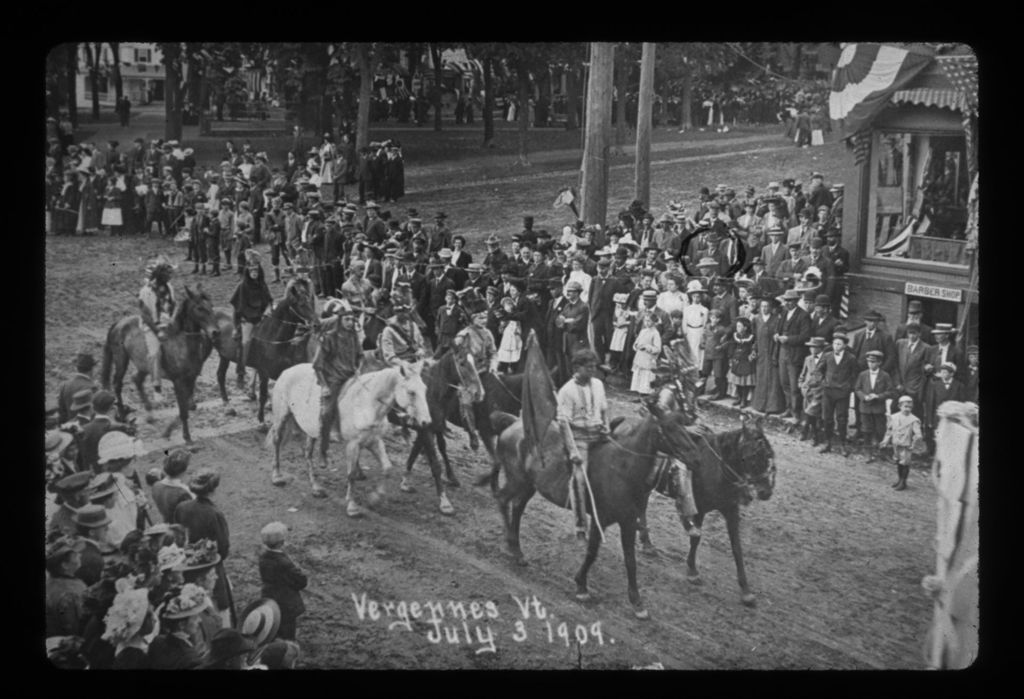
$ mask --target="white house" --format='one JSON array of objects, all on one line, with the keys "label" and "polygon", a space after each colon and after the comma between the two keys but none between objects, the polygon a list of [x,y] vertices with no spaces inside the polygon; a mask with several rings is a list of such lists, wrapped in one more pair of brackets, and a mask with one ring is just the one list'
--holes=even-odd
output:
[{"label": "white house", "polygon": [[[134,106],[163,101],[165,72],[160,49],[155,43],[135,42],[124,42],[119,44],[119,60],[124,94]],[[100,103],[106,106],[112,106],[116,97],[112,74],[113,56],[109,43],[102,43],[99,57],[100,73],[98,84]],[[78,106],[87,109],[93,103],[89,73],[89,64],[85,47],[79,44],[79,67],[77,81]],[[96,41],[89,45],[95,51]]]}]

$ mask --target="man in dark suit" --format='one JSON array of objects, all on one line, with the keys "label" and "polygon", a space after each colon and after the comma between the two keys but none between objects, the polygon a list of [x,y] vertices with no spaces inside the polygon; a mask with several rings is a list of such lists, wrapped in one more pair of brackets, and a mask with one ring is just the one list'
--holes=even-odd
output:
[{"label": "man in dark suit", "polygon": [[847,426],[850,397],[859,373],[856,360],[851,352],[847,348],[848,339],[845,332],[838,331],[833,334],[832,351],[825,354],[822,363],[824,376],[822,402],[822,414],[825,436],[825,445],[818,451],[825,453],[832,451],[833,429],[837,432],[840,451],[844,457],[850,456],[847,444]]},{"label": "man in dark suit", "polygon": [[820,294],[815,297],[814,306],[811,316],[811,337],[815,336],[824,338],[827,344],[831,344],[833,338],[833,334],[839,325],[839,320],[830,313],[830,300],[828,295]]},{"label": "man in dark suit", "polygon": [[[905,329],[908,337],[896,340],[896,374],[895,379],[899,396],[908,395],[914,400],[913,407],[914,414],[923,421],[923,396],[926,378],[926,373],[924,368],[931,351],[931,346],[925,343],[921,338],[921,327],[915,323],[908,323]],[[892,413],[899,409],[894,402]]]},{"label": "man in dark suit", "polygon": [[779,268],[788,256],[786,244],[785,246],[782,241],[785,232],[778,226],[768,229],[769,243],[762,248],[761,253],[761,258],[765,266],[765,275],[769,277],[779,277]]},{"label": "man in dark suit", "polygon": [[976,403],[978,403],[979,395],[979,349],[977,345],[971,345],[966,348],[967,364],[967,368],[965,372],[965,400]]},{"label": "man in dark suit", "polygon": [[956,367],[954,377],[962,383],[966,374],[966,361],[962,352],[950,341],[956,331],[950,323],[937,323],[931,334],[935,341],[924,370],[929,374],[937,372],[938,367],[947,362],[951,363]]},{"label": "man in dark suit", "polygon": [[710,301],[710,310],[718,310],[722,315],[724,325],[731,326],[734,322],[738,315],[738,308],[736,298],[729,290],[731,282],[728,278],[719,276],[715,278],[712,283],[713,295]]},{"label": "man in dark suit", "polygon": [[779,298],[784,304],[779,332],[774,335],[774,339],[780,346],[778,361],[780,379],[787,406],[786,411],[782,414],[782,418],[797,418],[801,414],[802,402],[802,395],[799,388],[799,377],[807,351],[806,344],[811,334],[809,314],[796,305],[800,298],[800,292],[790,289]]},{"label": "man in dark suit", "polygon": [[436,349],[437,339],[435,331],[435,321],[441,307],[445,305],[445,294],[450,289],[454,290],[454,283],[446,273],[446,263],[437,262],[428,265],[432,275],[428,278],[426,296],[427,296],[426,313],[423,318],[426,323],[426,329],[425,336],[431,341],[431,349]]},{"label": "man in dark suit", "polygon": [[860,372],[854,387],[854,391],[858,406],[858,418],[860,430],[865,446],[873,450],[867,462],[876,460],[878,453],[878,445],[883,438],[887,429],[885,405],[886,399],[895,399],[895,383],[889,374],[881,368],[884,353],[880,350],[870,350],[865,354],[868,368]]},{"label": "man in dark suit", "polygon": [[929,456],[935,455],[935,433],[939,420],[937,413],[939,407],[946,401],[965,401],[965,391],[963,383],[955,378],[956,366],[948,361],[938,366],[937,375],[932,377],[926,384],[924,392],[924,416],[923,420],[924,434]]},{"label": "man in dark suit", "polygon": [[112,414],[116,398],[112,392],[105,390],[98,390],[93,397],[93,419],[84,425],[81,432],[78,436],[79,456],[79,470],[88,470],[98,474],[101,470],[98,463],[98,447],[100,439],[108,432],[114,430],[127,431],[127,426],[116,421]]},{"label": "man in dark suit", "polygon": [[[812,267],[816,267],[820,270],[821,292],[831,298],[835,284],[835,277],[834,270],[830,261],[823,253],[824,245],[820,238],[815,237],[811,240],[810,245],[806,258],[808,268]],[[836,304],[835,308],[840,307]]]},{"label": "man in dark suit", "polygon": [[465,269],[452,264],[453,251],[447,248],[442,248],[438,254],[439,259],[445,266],[445,275],[452,280],[455,290],[460,291],[464,288],[468,278],[468,274]]},{"label": "man in dark suit", "polygon": [[913,299],[908,302],[907,315],[907,321],[898,326],[894,334],[894,339],[898,341],[907,337],[907,326],[912,323],[919,325],[920,340],[926,344],[933,344],[932,328],[923,322],[923,305],[919,300]]},{"label": "man in dark suit", "polygon": [[810,189],[807,195],[807,204],[815,211],[821,206],[826,206],[831,208],[833,201],[833,196],[828,188],[824,184],[824,176],[820,173],[816,172],[811,175],[811,184]]},{"label": "man in dark suit", "polygon": [[845,273],[850,270],[850,252],[841,246],[841,232],[834,228],[828,230],[826,234],[826,244],[822,253],[831,263],[833,269],[834,281],[831,294],[833,308],[839,308],[845,287]]},{"label": "man in dark suit", "polygon": [[868,369],[867,358],[868,352],[876,350],[882,352],[881,369],[887,372],[891,377],[895,379],[896,365],[896,356],[895,343],[891,336],[879,328],[879,323],[885,322],[885,317],[877,311],[872,309],[863,318],[866,326],[864,332],[857,335],[852,344],[851,349],[858,362],[858,368],[862,371]]},{"label": "man in dark suit", "polygon": [[74,413],[71,409],[74,395],[83,390],[96,391],[96,386],[91,376],[92,371],[95,365],[95,359],[90,353],[80,353],[76,359],[76,374],[66,381],[62,383],[58,390],[58,414],[60,423],[64,423],[74,418]]},{"label": "man in dark suit", "polygon": [[486,268],[491,269],[495,263],[499,263],[499,267],[502,269],[509,260],[507,253],[501,250],[500,245],[500,240],[493,234],[485,240],[488,251],[483,263]]},{"label": "man in dark suit", "polygon": [[611,275],[611,260],[607,257],[603,257],[598,264],[598,274],[591,281],[589,291],[590,320],[593,326],[593,337],[595,350],[604,363],[602,367],[603,371],[611,371],[609,364],[610,358],[608,349],[613,331],[614,294],[628,292],[628,287],[622,279]]},{"label": "man in dark suit", "polygon": [[367,202],[366,207],[366,219],[364,225],[364,231],[368,242],[377,245],[383,244],[387,238],[388,228],[387,224],[379,217],[379,205],[374,202]]}]

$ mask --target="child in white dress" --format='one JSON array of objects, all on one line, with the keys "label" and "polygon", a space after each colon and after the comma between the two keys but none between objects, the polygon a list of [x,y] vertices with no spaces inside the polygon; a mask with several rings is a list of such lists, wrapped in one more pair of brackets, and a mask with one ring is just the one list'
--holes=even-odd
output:
[{"label": "child in white dress", "polygon": [[662,349],[662,341],[656,325],[656,320],[653,314],[645,314],[642,321],[643,326],[634,343],[633,348],[636,352],[633,363],[633,374],[630,390],[643,394],[648,394],[652,392],[651,383],[654,378],[653,372]]},{"label": "child in white dress", "polygon": [[500,301],[503,311],[501,325],[501,340],[497,354],[500,372],[513,372],[520,358],[523,344],[521,335],[520,322],[509,317],[515,311],[515,303],[511,297],[505,297]]},{"label": "child in white dress", "polygon": [[621,363],[628,333],[635,313],[627,308],[628,294],[624,293],[618,293],[613,296],[615,307],[613,314],[613,324],[614,330],[609,345],[611,364],[616,370],[623,369]]}]

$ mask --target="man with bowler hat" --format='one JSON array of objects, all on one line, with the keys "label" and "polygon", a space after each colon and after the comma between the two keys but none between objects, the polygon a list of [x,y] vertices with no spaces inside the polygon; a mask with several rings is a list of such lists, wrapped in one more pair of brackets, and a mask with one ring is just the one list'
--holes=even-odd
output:
[{"label": "man with bowler hat", "polygon": [[786,411],[782,414],[783,418],[796,419],[801,414],[802,398],[799,388],[799,376],[807,350],[806,344],[811,334],[809,314],[797,305],[801,294],[794,289],[790,289],[777,299],[784,304],[778,332],[772,337],[779,345],[778,363],[780,380],[786,401]]},{"label": "man with bowler hat", "polygon": [[[932,328],[923,322],[923,305],[920,300],[913,299],[908,302],[907,311],[907,322],[898,325],[893,337],[897,341],[908,337],[907,328],[909,324],[917,324],[919,331],[919,338],[921,342],[929,345],[933,343],[932,334]],[[920,400],[915,400],[914,409],[917,410],[920,404]]]},{"label": "man with bowler hat", "polygon": [[837,433],[840,451],[844,457],[849,455],[847,444],[847,427],[850,396],[859,373],[856,360],[847,348],[848,338],[844,331],[836,331],[833,335],[831,352],[825,353],[821,364],[823,377],[822,414],[826,444],[818,451],[825,453],[832,451],[833,433]]}]

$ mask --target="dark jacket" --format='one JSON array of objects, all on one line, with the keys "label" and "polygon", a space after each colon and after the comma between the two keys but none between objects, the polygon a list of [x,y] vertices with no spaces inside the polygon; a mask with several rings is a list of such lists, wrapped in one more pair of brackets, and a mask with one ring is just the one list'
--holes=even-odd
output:
[{"label": "dark jacket", "polygon": [[969,366],[965,371],[965,400],[977,403],[978,401],[980,367],[971,373]]},{"label": "dark jacket", "polygon": [[821,319],[812,315],[810,324],[811,330],[811,337],[821,337],[825,339],[827,344],[831,344],[834,332],[840,321],[830,314]]},{"label": "dark jacket", "polygon": [[[885,414],[885,402],[887,398],[897,399],[895,383],[889,374],[883,369],[879,369],[874,389],[870,386],[870,372],[866,370],[861,371],[854,385],[854,390],[859,401],[859,412],[865,414]],[[877,394],[878,398],[872,401],[867,401],[866,396],[872,393]]]},{"label": "dark jacket", "polygon": [[151,495],[153,500],[165,523],[171,523],[173,519],[173,514],[180,503],[193,499],[191,493],[185,488],[167,484],[162,482],[158,482],[153,485],[151,489]]},{"label": "dark jacket", "polygon": [[902,387],[903,391],[919,399],[925,386],[926,376],[924,370],[924,366],[930,355],[931,346],[919,339],[913,352],[910,351],[908,339],[904,338],[896,341],[896,374],[895,378],[898,387]]},{"label": "dark jacket", "polygon": [[884,353],[881,366],[893,379],[896,366],[896,352],[895,343],[891,336],[877,328],[871,338],[867,338],[867,331],[855,335],[851,349],[857,358],[859,369],[867,370],[867,361],[866,356],[868,351],[880,351]]},{"label": "dark jacket", "polygon": [[112,418],[105,415],[97,415],[84,426],[79,436],[79,470],[92,470],[98,473],[98,444],[103,435],[112,430],[120,428],[123,432],[125,426],[114,422]]},{"label": "dark jacket", "polygon": [[778,334],[786,336],[780,344],[779,360],[780,364],[789,363],[801,368],[808,350],[805,344],[810,337],[811,329],[809,314],[797,305],[791,318],[787,320],[788,309],[783,309],[780,314],[780,321]]},{"label": "dark jacket", "polygon": [[81,373],[77,373],[67,381],[61,384],[58,390],[58,416],[61,423],[66,422],[72,418],[70,408],[74,394],[80,391],[87,389],[95,392],[97,388],[93,380],[89,377]]},{"label": "dark jacket", "polygon": [[834,394],[848,394],[853,391],[859,372],[856,360],[852,353],[848,349],[843,352],[841,360],[837,363],[834,352],[825,352],[821,364],[824,376],[823,389]]},{"label": "dark jacket", "polygon": [[206,495],[199,495],[193,500],[184,501],[177,505],[172,516],[173,523],[182,524],[188,532],[188,540],[194,542],[205,538],[216,542],[222,560],[217,567],[218,576],[212,596],[218,610],[226,610],[230,602],[230,597],[225,576],[223,559],[227,559],[230,549],[228,525],[223,514]]},{"label": "dark jacket", "polygon": [[928,382],[924,394],[924,401],[923,420],[924,426],[934,429],[938,424],[937,409],[946,401],[965,401],[965,391],[964,386],[961,382],[954,378],[947,389],[942,379],[936,376]]},{"label": "dark jacket", "polygon": [[262,584],[261,596],[276,600],[284,617],[295,617],[305,612],[306,609],[300,591],[307,587],[307,577],[283,551],[264,549],[259,558],[259,571]]},{"label": "dark jacket", "polygon": [[148,650],[149,668],[155,670],[166,670],[193,669],[200,664],[201,658],[195,647],[183,639],[173,634],[159,634],[151,643]]}]

